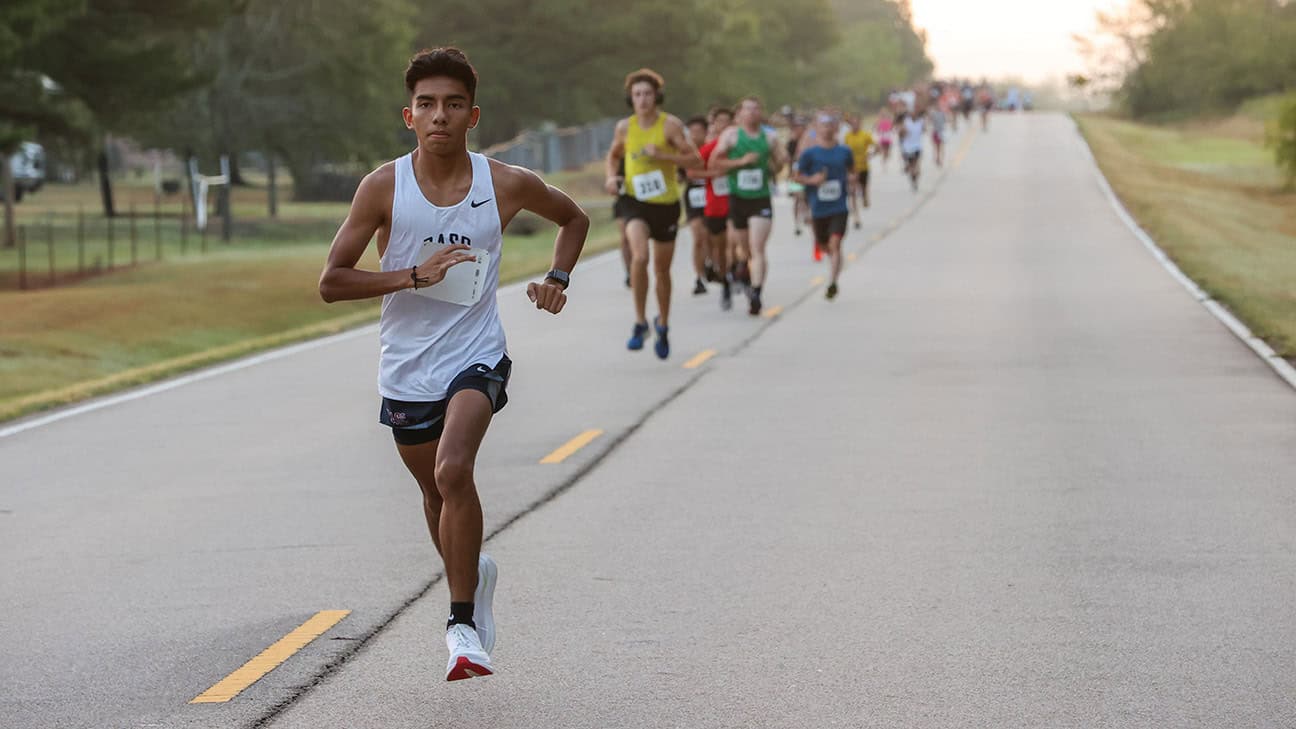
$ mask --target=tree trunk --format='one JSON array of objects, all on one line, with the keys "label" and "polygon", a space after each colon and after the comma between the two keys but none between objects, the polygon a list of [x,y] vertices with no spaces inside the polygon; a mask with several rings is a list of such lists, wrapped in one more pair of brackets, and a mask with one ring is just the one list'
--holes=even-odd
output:
[{"label": "tree trunk", "polygon": [[113,194],[109,171],[108,155],[106,147],[99,152],[97,162],[100,180],[100,189],[104,212],[105,216],[110,218],[115,217],[115,210],[113,200]]},{"label": "tree trunk", "polygon": [[16,244],[16,238],[14,204],[16,188],[9,156],[0,152],[0,178],[3,182],[4,206],[4,237],[3,244],[5,248],[13,248]]},{"label": "tree trunk", "polygon": [[230,177],[229,183],[232,187],[236,185],[243,187],[248,186],[248,183],[242,174],[238,159],[238,153],[229,153]]},{"label": "tree trunk", "polygon": [[273,218],[277,217],[277,177],[276,172],[277,168],[276,163],[275,156],[272,154],[268,156],[268,209],[269,217]]}]

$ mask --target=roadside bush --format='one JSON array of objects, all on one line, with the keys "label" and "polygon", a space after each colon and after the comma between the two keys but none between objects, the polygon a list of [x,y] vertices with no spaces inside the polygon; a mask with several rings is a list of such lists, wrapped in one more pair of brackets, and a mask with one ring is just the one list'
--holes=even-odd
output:
[{"label": "roadside bush", "polygon": [[1275,162],[1286,177],[1286,185],[1288,189],[1296,189],[1296,92],[1292,92],[1282,101],[1277,119],[1269,123],[1266,138],[1266,145],[1274,150]]}]

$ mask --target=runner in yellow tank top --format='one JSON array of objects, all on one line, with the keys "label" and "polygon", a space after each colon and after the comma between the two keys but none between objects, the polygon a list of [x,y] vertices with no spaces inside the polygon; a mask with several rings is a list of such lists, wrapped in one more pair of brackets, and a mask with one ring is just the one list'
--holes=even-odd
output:
[{"label": "runner in yellow tank top", "polygon": [[851,188],[850,205],[851,215],[854,219],[854,227],[858,230],[861,226],[859,201],[862,200],[862,208],[870,207],[868,186],[869,180],[869,159],[874,147],[874,138],[870,131],[863,126],[861,118],[857,113],[847,118],[849,130],[845,136],[844,143],[851,150],[855,163],[854,173],[859,183]]},{"label": "runner in yellow tank top", "polygon": [[660,312],[655,322],[656,338],[654,349],[658,357],[664,360],[669,356],[668,328],[672,287],[670,272],[680,212],[678,174],[680,168],[693,168],[703,165],[699,153],[687,136],[680,120],[660,109],[664,79],[654,71],[644,68],[627,75],[624,86],[627,101],[635,114],[618,122],[606,162],[606,188],[610,194],[617,190],[619,164],[624,160],[626,193],[629,197],[626,216],[626,230],[631,250],[631,282],[636,319],[626,348],[640,350],[649,331],[646,315],[649,251],[651,241],[656,297]]}]

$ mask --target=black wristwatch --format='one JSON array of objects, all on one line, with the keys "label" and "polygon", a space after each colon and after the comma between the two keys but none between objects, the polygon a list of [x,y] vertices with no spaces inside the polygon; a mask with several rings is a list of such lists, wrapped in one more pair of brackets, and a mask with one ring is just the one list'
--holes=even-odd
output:
[{"label": "black wristwatch", "polygon": [[568,288],[570,280],[570,274],[555,268],[550,270],[545,277],[546,280],[553,280],[561,284],[564,291]]}]

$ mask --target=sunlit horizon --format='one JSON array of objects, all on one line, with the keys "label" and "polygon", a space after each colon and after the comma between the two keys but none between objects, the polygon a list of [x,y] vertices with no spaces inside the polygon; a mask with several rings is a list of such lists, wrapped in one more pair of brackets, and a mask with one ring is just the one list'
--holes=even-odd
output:
[{"label": "sunlit horizon", "polygon": [[1073,34],[1090,35],[1096,28],[1095,13],[1128,7],[1128,0],[977,0],[912,0],[914,23],[928,34],[928,53],[936,64],[935,75],[981,78],[1019,77],[1032,82],[1049,80],[1086,69],[1072,38]]}]

